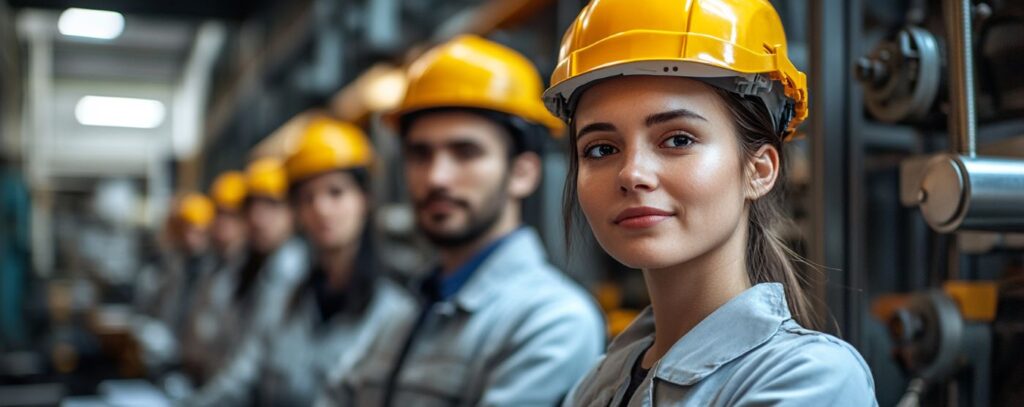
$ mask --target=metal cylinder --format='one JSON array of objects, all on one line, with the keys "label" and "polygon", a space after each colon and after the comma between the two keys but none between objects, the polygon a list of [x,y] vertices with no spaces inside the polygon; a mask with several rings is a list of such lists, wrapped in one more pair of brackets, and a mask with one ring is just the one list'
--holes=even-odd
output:
[{"label": "metal cylinder", "polygon": [[945,0],[943,4],[947,30],[950,80],[949,87],[950,102],[952,107],[949,116],[949,130],[952,152],[972,157],[976,157],[976,121],[974,75],[972,11],[971,0]]},{"label": "metal cylinder", "polygon": [[946,232],[958,230],[999,231],[1024,231],[1024,160],[997,158],[975,158],[959,155],[938,155],[930,161],[923,175],[918,199],[922,214],[929,225],[937,231]]}]

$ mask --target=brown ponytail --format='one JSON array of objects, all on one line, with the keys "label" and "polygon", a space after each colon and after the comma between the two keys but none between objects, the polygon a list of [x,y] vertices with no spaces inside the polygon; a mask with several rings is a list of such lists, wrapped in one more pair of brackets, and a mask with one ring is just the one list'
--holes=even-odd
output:
[{"label": "brown ponytail", "polygon": [[772,119],[764,104],[758,99],[714,88],[725,103],[734,120],[734,124],[740,143],[741,162],[747,162],[763,145],[771,145],[779,152],[780,174],[773,189],[762,197],[749,203],[747,251],[747,269],[751,284],[778,282],[783,284],[792,316],[801,325],[810,329],[818,329],[820,324],[807,292],[807,279],[797,264],[808,266],[810,270],[817,270],[788,246],[778,232],[783,228],[791,225],[791,220],[782,208],[786,169],[783,152],[783,136],[775,131]]}]

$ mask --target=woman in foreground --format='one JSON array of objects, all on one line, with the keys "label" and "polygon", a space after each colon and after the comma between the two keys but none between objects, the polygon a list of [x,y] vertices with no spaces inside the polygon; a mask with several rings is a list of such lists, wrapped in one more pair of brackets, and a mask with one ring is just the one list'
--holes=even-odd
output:
[{"label": "woman in foreground", "polygon": [[873,382],[867,366],[855,349],[838,338],[812,330],[815,320],[795,263],[799,260],[778,235],[778,227],[787,220],[780,208],[784,143],[807,115],[806,78],[788,60],[782,23],[770,2],[759,0],[648,1],[640,8],[631,0],[591,1],[563,38],[560,61],[545,97],[548,107],[570,125],[570,177],[567,183],[566,224],[580,208],[599,243],[615,260],[643,272],[652,305],[609,345],[607,356],[573,389],[565,404],[574,406],[725,405],[875,405]]}]

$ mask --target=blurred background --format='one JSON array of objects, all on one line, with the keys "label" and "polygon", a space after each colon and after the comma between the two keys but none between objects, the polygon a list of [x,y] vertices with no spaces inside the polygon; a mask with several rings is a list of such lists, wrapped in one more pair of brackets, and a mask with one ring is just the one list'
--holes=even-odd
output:
[{"label": "blurred background", "polygon": [[[462,33],[477,33],[528,55],[546,79],[554,66],[562,33],[586,2],[581,0],[180,0],[168,3],[121,0],[0,0],[0,406],[76,405],[118,405],[115,394],[150,392],[148,371],[129,327],[132,288],[141,270],[159,255],[164,222],[176,193],[207,189],[215,176],[259,157],[281,155],[312,112],[322,112],[363,125],[383,158],[374,178],[378,209],[372,227],[387,266],[398,275],[412,273],[429,255],[417,233],[405,198],[396,138],[379,118],[403,96],[403,66],[432,45]],[[1011,0],[773,0],[786,26],[791,59],[810,78],[811,116],[789,149],[788,206],[797,223],[784,237],[817,267],[806,274],[830,330],[856,346],[873,370],[880,405],[895,405],[909,387],[925,382],[921,405],[1020,405],[1024,399],[1024,87],[1024,3]],[[568,252],[560,212],[566,166],[564,140],[551,140],[544,156],[544,184],[526,205],[525,220],[540,231],[552,260],[594,293],[607,313],[611,334],[621,329],[647,303],[641,275],[614,262],[581,230]]]}]

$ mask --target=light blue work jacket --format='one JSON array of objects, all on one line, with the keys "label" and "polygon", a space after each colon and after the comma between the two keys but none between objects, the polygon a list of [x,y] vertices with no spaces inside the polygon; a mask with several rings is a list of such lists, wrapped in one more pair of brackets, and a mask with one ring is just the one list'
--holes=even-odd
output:
[{"label": "light blue work jacket", "polygon": [[[572,386],[599,358],[605,335],[603,318],[588,293],[547,262],[539,237],[532,229],[523,228],[504,238],[452,297],[432,304],[425,312],[394,382],[391,406],[556,406]],[[388,380],[417,320],[416,313],[392,333],[379,336],[374,347],[331,393],[328,405],[382,406]]]},{"label": "light blue work jacket", "polygon": [[399,316],[412,313],[413,302],[405,290],[380,277],[373,288],[374,293],[367,308],[360,312],[344,309],[324,322],[311,290],[303,289],[300,297],[277,327],[264,331],[258,340],[248,341],[228,367],[197,395],[182,404],[192,406],[310,406],[332,378],[342,374],[378,339],[380,334]]},{"label": "light blue work jacket", "polygon": [[[832,336],[803,328],[791,318],[782,284],[764,283],[751,287],[709,315],[671,347],[668,353],[652,367],[627,404],[631,407],[654,406],[876,406],[874,383],[868,367],[859,353],[847,343]],[[654,341],[654,313],[648,307],[631,325],[612,342],[605,357],[576,387],[563,406],[620,406],[630,380],[633,366]]]}]

